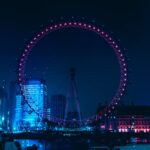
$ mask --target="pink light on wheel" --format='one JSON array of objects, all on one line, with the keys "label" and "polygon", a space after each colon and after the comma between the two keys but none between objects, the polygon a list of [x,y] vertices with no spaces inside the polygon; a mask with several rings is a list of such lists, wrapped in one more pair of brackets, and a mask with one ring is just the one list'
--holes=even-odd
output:
[{"label": "pink light on wheel", "polygon": [[88,28],[91,28],[91,25],[88,25]]},{"label": "pink light on wheel", "polygon": [[97,29],[97,32],[100,32],[100,29]]},{"label": "pink light on wheel", "polygon": [[78,23],[79,26],[83,25],[81,24],[83,23]]},{"label": "pink light on wheel", "polygon": [[64,26],[67,26],[67,23],[65,21]]},{"label": "pink light on wheel", "polygon": [[74,22],[74,25],[77,25],[77,22]]}]

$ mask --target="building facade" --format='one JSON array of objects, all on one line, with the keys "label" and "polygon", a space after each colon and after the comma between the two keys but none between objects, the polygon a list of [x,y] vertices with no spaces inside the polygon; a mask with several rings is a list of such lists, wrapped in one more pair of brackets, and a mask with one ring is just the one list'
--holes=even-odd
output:
[{"label": "building facade", "polygon": [[51,116],[50,120],[54,120],[56,119],[60,120],[58,119],[63,120],[64,120],[65,115],[66,101],[66,97],[65,96],[60,94],[61,95],[53,95],[52,94],[50,103],[51,111]]},{"label": "building facade", "polygon": [[11,120],[12,128],[11,128],[13,132],[24,131],[22,130],[41,129],[43,126],[43,117],[44,119],[46,115],[47,99],[47,87],[44,80],[36,80],[30,79],[32,80],[26,80],[25,84],[23,86],[23,92],[25,96],[24,97],[22,96],[20,86],[16,83],[15,82],[11,84],[11,89],[12,91],[10,95],[12,102],[11,113],[12,115]]},{"label": "building facade", "polygon": [[150,132],[150,106],[121,106],[116,108],[113,113],[106,117],[102,118],[102,120],[100,122],[100,129],[103,130],[119,132],[136,132],[134,133],[141,132]]},{"label": "building facade", "polygon": [[40,80],[27,80],[23,88],[24,88],[25,100],[24,99],[23,110],[23,124],[25,128],[35,129],[36,128],[42,128],[42,124],[43,118],[47,117],[46,116],[47,98],[47,87],[44,81]]},{"label": "building facade", "polygon": [[0,88],[0,130],[4,130],[7,129],[9,122],[9,115],[8,110],[9,112],[8,105],[8,98],[7,100],[8,96],[7,98],[7,93],[4,88]]}]

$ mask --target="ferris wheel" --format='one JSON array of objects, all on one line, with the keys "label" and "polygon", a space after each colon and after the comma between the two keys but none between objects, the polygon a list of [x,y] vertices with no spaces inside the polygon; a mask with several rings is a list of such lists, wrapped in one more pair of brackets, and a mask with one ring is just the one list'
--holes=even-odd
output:
[{"label": "ferris wheel", "polygon": [[[96,34],[101,38],[105,40],[110,47],[111,47],[114,52],[119,63],[120,69],[120,81],[117,89],[116,92],[112,98],[110,103],[102,110],[95,115],[85,119],[84,120],[80,119],[81,122],[96,120],[102,117],[102,116],[106,116],[110,114],[115,108],[118,104],[125,92],[127,84],[128,74],[127,66],[125,58],[123,53],[119,45],[110,35],[110,34],[105,31],[101,28],[90,23],[74,21],[65,21],[67,22],[53,23],[54,24],[48,26],[34,36],[32,40],[28,43],[23,52],[20,59],[19,68],[18,78],[19,84],[21,88],[21,92],[24,99],[24,102],[28,104],[28,107],[40,117],[43,117],[43,114],[42,114],[36,110],[35,109],[32,105],[32,104],[29,103],[25,93],[24,85],[26,81],[25,74],[26,62],[30,53],[36,44],[42,39],[49,34],[58,30],[61,30],[67,28],[67,29],[76,28],[83,30],[87,30]],[[57,122],[69,122],[73,120],[63,120],[59,118],[56,118],[52,121]]]}]

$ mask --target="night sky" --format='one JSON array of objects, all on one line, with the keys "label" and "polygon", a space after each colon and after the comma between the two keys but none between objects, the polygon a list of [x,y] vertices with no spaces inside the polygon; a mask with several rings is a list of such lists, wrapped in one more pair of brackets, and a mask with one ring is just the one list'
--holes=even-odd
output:
[{"label": "night sky", "polygon": [[[36,33],[46,26],[56,21],[63,20],[73,20],[72,17],[78,20],[82,20],[88,22],[93,22],[93,24],[100,26],[110,33],[113,37],[119,41],[127,58],[129,69],[129,81],[126,94],[123,100],[126,104],[132,101],[137,104],[150,104],[149,83],[150,85],[150,46],[149,42],[150,26],[150,4],[148,0],[142,0],[110,1],[90,2],[86,1],[82,2],[68,2],[58,1],[54,3],[44,0],[42,1],[17,1],[1,3],[0,6],[0,49],[1,53],[0,62],[0,82],[2,86],[2,80],[6,80],[6,87],[9,87],[9,82],[16,79],[15,71],[17,66],[17,59],[21,54],[25,46]],[[94,34],[90,32],[82,30],[67,29],[50,34],[38,43],[34,48],[28,60],[26,72],[28,77],[43,77],[47,82],[49,91],[49,95],[61,93],[67,93],[68,79],[68,71],[70,67],[76,67],[77,71],[77,84],[81,101],[81,108],[85,114],[91,115],[95,110],[98,103],[108,101],[109,103],[112,96],[113,96],[117,87],[119,80],[119,66],[117,60],[113,51],[105,41]]]}]

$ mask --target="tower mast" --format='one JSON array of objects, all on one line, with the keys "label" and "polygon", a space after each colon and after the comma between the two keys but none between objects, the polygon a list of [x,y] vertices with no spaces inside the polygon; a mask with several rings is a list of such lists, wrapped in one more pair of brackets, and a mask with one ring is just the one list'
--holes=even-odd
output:
[{"label": "tower mast", "polygon": [[[70,118],[68,114],[69,113],[76,113],[76,117],[75,119],[77,120],[78,124],[79,127],[81,124],[81,119],[80,104],[79,97],[77,89],[75,77],[76,77],[76,69],[72,67],[71,69],[70,67],[70,80],[69,89],[67,95],[67,99],[65,112],[65,116],[64,120],[65,119],[64,121],[67,121],[69,117],[69,120],[73,120],[75,118]],[[73,110],[73,107],[72,108],[72,110],[70,110],[72,112],[69,112],[69,106],[70,107],[74,105],[72,104],[75,104],[75,110]]]}]

